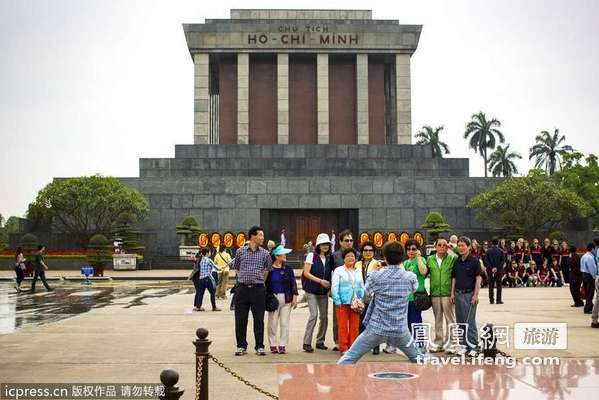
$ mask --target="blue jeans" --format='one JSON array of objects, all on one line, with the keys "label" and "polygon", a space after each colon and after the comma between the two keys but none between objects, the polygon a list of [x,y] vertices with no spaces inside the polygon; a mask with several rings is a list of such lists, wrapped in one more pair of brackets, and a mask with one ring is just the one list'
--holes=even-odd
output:
[{"label": "blue jeans", "polygon": [[478,329],[475,321],[477,305],[475,304],[471,304],[471,300],[474,292],[464,293],[458,293],[456,290],[455,297],[455,307],[456,323],[467,324],[467,328],[464,329],[464,334],[459,336],[460,344],[464,345],[468,350],[472,350],[478,347]]},{"label": "blue jeans", "polygon": [[199,279],[199,274],[196,275],[193,280],[196,292],[194,300],[194,306],[201,309],[205,291],[206,289],[209,291],[211,304],[213,309],[216,309],[215,288],[212,283],[209,277]]},{"label": "blue jeans", "polygon": [[398,337],[387,337],[370,332],[367,327],[367,329],[361,333],[349,349],[341,358],[338,362],[338,364],[354,364],[364,355],[369,352],[375,347],[383,343],[387,343],[398,348],[408,357],[410,361],[415,362],[424,355],[422,353],[416,346],[409,331],[405,331]]}]

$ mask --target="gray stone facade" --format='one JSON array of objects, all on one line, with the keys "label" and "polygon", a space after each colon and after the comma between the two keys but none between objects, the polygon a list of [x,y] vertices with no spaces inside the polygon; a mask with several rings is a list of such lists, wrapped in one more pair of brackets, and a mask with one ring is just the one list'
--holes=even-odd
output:
[{"label": "gray stone facade", "polygon": [[317,54],[318,110],[318,144],[331,144],[329,128],[329,55],[340,54],[352,54],[356,56],[357,138],[353,143],[364,144],[369,143],[368,124],[368,67],[369,57],[385,56],[394,58],[394,95],[397,100],[389,111],[394,114],[396,136],[392,143],[410,144],[412,136],[411,116],[410,57],[416,51],[422,29],[422,25],[405,25],[396,20],[373,20],[371,10],[234,10],[230,11],[230,19],[207,19],[202,23],[182,24],[187,44],[195,66],[194,125],[194,144],[219,143],[217,137],[210,137],[211,122],[208,104],[211,57],[216,60],[219,54],[236,54],[238,79],[237,92],[238,107],[237,144],[249,144],[248,105],[254,100],[249,98],[249,55],[259,53],[276,54],[278,58],[277,93],[277,111],[279,118],[277,129],[277,144],[288,144],[288,58],[291,53]]},{"label": "gray stone facade", "polygon": [[466,206],[471,197],[494,186],[500,180],[468,177],[468,159],[432,158],[430,146],[412,145],[177,145],[174,159],[140,159],[140,178],[122,178],[124,183],[141,191],[150,202],[150,216],[143,227],[149,242],[146,247],[149,255],[176,255],[179,240],[175,232],[175,226],[184,216],[193,215],[198,219],[201,229],[207,232],[246,231],[250,225],[260,224],[261,209],[358,209],[360,231],[417,231],[429,211],[438,209],[456,230],[465,233],[481,232],[486,229]]}]

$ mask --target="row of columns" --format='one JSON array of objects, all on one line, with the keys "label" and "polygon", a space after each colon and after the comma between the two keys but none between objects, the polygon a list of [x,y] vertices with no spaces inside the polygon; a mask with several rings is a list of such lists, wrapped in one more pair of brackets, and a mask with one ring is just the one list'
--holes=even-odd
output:
[{"label": "row of columns", "polygon": [[[194,144],[210,144],[209,131],[209,53],[194,54]],[[396,88],[395,92],[396,98],[397,144],[411,144],[411,97],[410,74],[410,54],[396,54],[396,63],[395,74]],[[237,53],[237,130],[238,144],[249,144],[249,53]],[[277,113],[278,117],[277,140],[279,144],[289,144],[289,54],[280,52],[277,56]],[[357,140],[357,144],[369,144],[368,67],[368,54],[356,54]],[[318,144],[329,144],[329,57],[327,53],[317,53],[317,106]]]}]

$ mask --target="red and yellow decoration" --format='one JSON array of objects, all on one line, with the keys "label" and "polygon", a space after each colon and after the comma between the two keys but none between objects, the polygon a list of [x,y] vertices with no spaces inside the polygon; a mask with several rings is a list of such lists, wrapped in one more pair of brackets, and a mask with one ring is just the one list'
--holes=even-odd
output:
[{"label": "red and yellow decoration", "polygon": [[397,241],[397,234],[394,232],[389,232],[387,236],[387,241]]},{"label": "red and yellow decoration", "polygon": [[423,246],[424,242],[424,237],[422,233],[420,232],[415,232],[413,238],[418,242],[420,246]]},{"label": "red and yellow decoration", "polygon": [[204,248],[208,247],[209,243],[209,238],[207,233],[200,233],[200,234],[198,238],[198,243],[199,247]]},{"label": "red and yellow decoration", "polygon": [[222,240],[220,233],[216,232],[211,234],[211,244],[213,248],[217,248],[219,247],[221,243],[221,238]]},{"label": "red and yellow decoration", "polygon": [[235,242],[235,237],[233,233],[231,232],[226,232],[224,235],[223,240],[225,247],[228,249],[232,248]]},{"label": "red and yellow decoration", "polygon": [[374,233],[373,239],[376,248],[380,248],[383,246],[384,242],[384,236],[382,232],[378,231]]},{"label": "red and yellow decoration", "polygon": [[361,247],[362,247],[364,243],[370,240],[371,240],[370,234],[367,232],[363,232],[360,234],[359,245]]},{"label": "red and yellow decoration", "polygon": [[400,244],[401,242],[402,246],[405,246],[406,242],[410,239],[410,237],[409,233],[404,231],[400,235]]},{"label": "red and yellow decoration", "polygon": [[238,248],[240,248],[244,246],[246,242],[246,236],[244,232],[239,232],[236,237],[236,244]]}]

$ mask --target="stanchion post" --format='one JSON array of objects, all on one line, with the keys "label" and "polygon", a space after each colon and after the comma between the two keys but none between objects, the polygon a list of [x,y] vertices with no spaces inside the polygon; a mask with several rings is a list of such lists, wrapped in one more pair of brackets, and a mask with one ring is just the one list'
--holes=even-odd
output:
[{"label": "stanchion post", "polygon": [[195,400],[209,400],[209,376],[208,371],[210,354],[209,349],[211,342],[208,338],[209,330],[202,328],[197,328],[196,333],[197,338],[193,343],[196,349],[196,393]]},{"label": "stanchion post", "polygon": [[164,385],[165,389],[163,394],[159,395],[159,400],[178,400],[183,395],[184,391],[183,389],[179,389],[179,387],[175,386],[178,382],[179,378],[178,372],[172,369],[166,369],[161,372],[160,377],[160,382]]}]

